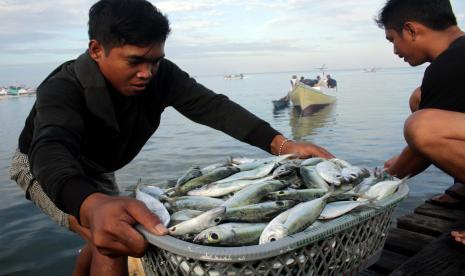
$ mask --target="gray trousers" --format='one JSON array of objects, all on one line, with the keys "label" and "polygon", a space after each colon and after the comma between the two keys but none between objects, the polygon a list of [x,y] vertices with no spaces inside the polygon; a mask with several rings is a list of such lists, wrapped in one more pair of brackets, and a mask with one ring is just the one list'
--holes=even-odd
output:
[{"label": "gray trousers", "polygon": [[[28,192],[31,200],[40,210],[51,218],[54,222],[63,227],[69,228],[69,215],[56,207],[56,206],[47,195],[46,195],[41,186],[31,173],[27,154],[22,153],[18,150],[15,151],[10,169],[10,176],[11,180],[15,181],[25,193]],[[114,173],[107,173],[100,176],[91,178],[96,185],[97,190],[100,192],[111,195],[117,195],[119,192],[118,187],[115,181],[115,177]]]}]

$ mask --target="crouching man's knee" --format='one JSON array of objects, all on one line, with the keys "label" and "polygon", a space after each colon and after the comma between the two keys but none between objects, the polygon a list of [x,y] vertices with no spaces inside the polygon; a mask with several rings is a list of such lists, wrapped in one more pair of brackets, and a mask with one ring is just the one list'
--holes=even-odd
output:
[{"label": "crouching man's knee", "polygon": [[427,147],[432,145],[440,138],[439,133],[435,131],[435,123],[437,120],[437,111],[433,109],[424,109],[416,112],[409,116],[405,123],[404,128],[404,136],[409,146],[416,151],[421,152]]}]

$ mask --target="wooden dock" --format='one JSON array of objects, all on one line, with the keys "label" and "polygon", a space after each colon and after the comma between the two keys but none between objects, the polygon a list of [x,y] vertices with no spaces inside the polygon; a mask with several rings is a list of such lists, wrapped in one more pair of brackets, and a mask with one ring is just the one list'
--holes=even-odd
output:
[{"label": "wooden dock", "polygon": [[440,276],[465,275],[465,246],[455,242],[450,235],[450,230],[465,229],[465,210],[458,210],[448,209],[430,204],[424,203],[415,209],[413,213],[404,216],[398,219],[396,227],[391,228],[386,241],[380,260],[372,266],[358,274],[360,276],[375,276],[392,275],[396,276],[407,275],[429,275]]}]

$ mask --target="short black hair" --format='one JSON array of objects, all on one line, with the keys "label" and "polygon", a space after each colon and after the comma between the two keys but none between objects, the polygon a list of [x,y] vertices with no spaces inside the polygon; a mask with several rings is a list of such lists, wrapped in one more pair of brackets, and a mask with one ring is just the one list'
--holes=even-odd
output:
[{"label": "short black hair", "polygon": [[401,33],[405,22],[410,21],[415,21],[420,23],[431,29],[440,31],[452,26],[457,25],[457,21],[452,9],[452,7],[449,0],[388,0],[376,19],[375,20],[380,28],[393,29],[400,33]]},{"label": "short black hair", "polygon": [[101,43],[108,53],[112,48],[126,44],[145,47],[155,43],[164,42],[170,32],[169,22],[166,16],[161,13],[158,9],[149,2],[145,0],[100,0],[91,7],[89,11],[89,28],[88,32],[90,40],[94,39]]}]

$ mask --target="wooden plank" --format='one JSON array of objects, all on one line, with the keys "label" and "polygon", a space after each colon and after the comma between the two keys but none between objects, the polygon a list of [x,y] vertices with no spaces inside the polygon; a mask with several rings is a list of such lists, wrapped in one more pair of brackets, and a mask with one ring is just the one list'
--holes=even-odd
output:
[{"label": "wooden plank", "polygon": [[460,221],[465,219],[465,210],[459,210],[446,208],[427,203],[421,205],[415,209],[414,213],[420,214],[428,216],[442,219],[452,221]]},{"label": "wooden plank", "polygon": [[129,276],[146,276],[145,272],[142,265],[140,258],[138,258],[128,257],[128,272]]},{"label": "wooden plank", "polygon": [[362,271],[357,274],[357,276],[384,276],[388,275],[387,273],[383,273],[379,272],[369,269],[366,269]]},{"label": "wooden plank", "polygon": [[388,234],[386,242],[384,248],[388,250],[408,256],[412,256],[421,250],[425,246],[435,240],[435,238],[431,236],[418,233],[402,229],[396,228],[391,228]]},{"label": "wooden plank", "polygon": [[413,257],[391,273],[390,276],[394,276],[433,275],[437,276],[442,275],[465,275],[465,246],[458,243],[453,240],[449,233],[445,233],[439,238],[427,246]]},{"label": "wooden plank", "polygon": [[397,226],[398,228],[420,233],[423,234],[437,237],[454,225],[456,223],[449,221],[418,214],[407,214],[397,220]]},{"label": "wooden plank", "polygon": [[386,272],[388,273],[394,270],[399,267],[402,263],[406,262],[409,258],[408,256],[403,255],[387,250],[383,250],[382,253],[381,257],[377,263],[376,263],[369,268],[376,271]]}]

